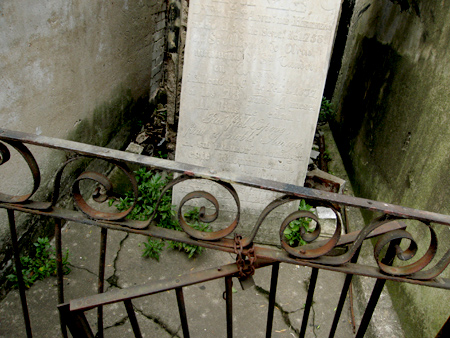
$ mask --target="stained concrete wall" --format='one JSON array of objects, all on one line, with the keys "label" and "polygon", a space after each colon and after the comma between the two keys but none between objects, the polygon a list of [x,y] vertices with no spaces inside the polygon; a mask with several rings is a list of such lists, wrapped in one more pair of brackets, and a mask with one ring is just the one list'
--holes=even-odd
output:
[{"label": "stained concrete wall", "polygon": [[[417,0],[393,1],[385,0],[361,1],[357,0],[345,52],[343,65],[334,94],[333,101],[337,111],[336,121],[333,125],[333,130],[357,194],[365,197],[446,214],[450,214],[450,156],[450,91],[450,48],[450,3],[446,1],[425,1]],[[450,314],[450,292],[441,290],[396,283],[387,283],[407,337],[434,337]],[[439,240],[438,257],[450,248],[450,228],[435,225]],[[428,230],[418,225],[416,229],[411,227],[412,234],[418,240],[421,254],[427,248],[429,240]],[[448,268],[444,275],[448,279],[450,272]]]},{"label": "stained concrete wall", "polygon": [[[117,148],[123,147],[129,135],[133,121],[139,119],[148,107],[149,97],[156,94],[163,78],[163,66],[166,0],[116,1],[95,1],[83,0],[61,1],[5,0],[0,3],[0,127],[4,128]],[[51,189],[52,179],[57,168],[65,158],[64,154],[40,150],[35,153],[42,175],[41,187],[36,195],[36,199],[46,199]],[[29,188],[26,166],[8,163],[1,167],[0,191],[18,195]],[[0,209],[0,270],[6,267],[10,258],[9,232],[6,221],[6,212]],[[33,219],[19,219],[19,233],[24,241],[36,236],[46,226]]]}]

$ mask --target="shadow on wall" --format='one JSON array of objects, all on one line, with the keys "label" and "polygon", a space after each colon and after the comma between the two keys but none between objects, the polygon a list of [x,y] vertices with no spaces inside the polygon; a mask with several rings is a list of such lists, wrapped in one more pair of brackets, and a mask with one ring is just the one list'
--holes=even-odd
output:
[{"label": "shadow on wall", "polygon": [[[354,62],[355,66],[353,72],[348,78],[348,85],[341,110],[337,118],[337,123],[333,124],[333,129],[337,135],[336,140],[338,144],[348,173],[350,177],[355,177],[355,167],[362,170],[361,164],[364,160],[360,158],[356,158],[351,154],[358,153],[364,153],[373,157],[384,157],[383,153],[376,148],[377,144],[386,142],[385,137],[385,124],[388,117],[388,99],[392,86],[397,66],[401,59],[400,55],[388,45],[383,45],[375,39],[365,38],[361,44]],[[357,181],[353,183],[358,194],[363,193]],[[397,165],[394,161],[392,165]]]}]

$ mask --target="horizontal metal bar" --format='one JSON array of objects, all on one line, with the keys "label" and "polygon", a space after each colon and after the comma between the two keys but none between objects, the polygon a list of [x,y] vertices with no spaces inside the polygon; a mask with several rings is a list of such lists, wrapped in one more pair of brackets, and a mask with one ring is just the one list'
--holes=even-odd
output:
[{"label": "horizontal metal bar", "polygon": [[91,145],[39,135],[7,130],[0,128],[0,139],[11,140],[56,149],[73,152],[86,156],[108,160],[123,161],[149,167],[157,168],[213,180],[220,180],[231,183],[237,183],[246,186],[283,193],[303,198],[329,202],[376,211],[380,211],[386,214],[404,218],[412,218],[428,222],[432,222],[446,225],[450,225],[450,216],[396,205],[357,197],[322,191],[295,185],[230,173],[217,173],[213,169],[167,160]]},{"label": "horizontal metal bar", "polygon": [[[83,224],[98,226],[104,228],[121,231],[175,241],[184,243],[227,252],[234,252],[234,240],[227,238],[214,241],[206,241],[194,239],[187,234],[183,232],[158,227],[153,224],[148,229],[133,229],[126,226],[128,221],[101,221],[91,219],[81,212],[72,210],[68,210],[56,207],[49,211],[43,211],[32,208],[33,201],[25,205],[19,204],[12,204],[0,203],[0,207],[13,210],[31,213],[44,216],[71,221]],[[367,237],[367,239],[375,237],[394,230],[406,228],[403,223],[394,221],[383,225],[372,231]],[[341,236],[336,246],[341,246],[353,243],[360,232],[356,231]],[[311,245],[315,246],[319,246],[328,241],[320,240]],[[303,248],[308,249],[309,245],[304,245]],[[243,254],[246,254],[246,250],[244,250]]]},{"label": "horizontal metal bar", "polygon": [[[153,224],[147,229],[138,230],[127,226],[128,222],[133,222],[128,220],[122,221],[106,221],[94,220],[87,217],[82,212],[54,207],[51,210],[43,211],[33,207],[34,203],[39,204],[41,202],[31,202],[24,204],[18,204],[0,203],[0,208],[14,210],[38,215],[71,221],[83,224],[99,226],[105,228],[150,236],[163,239],[167,239],[195,245],[203,246],[207,248],[217,249],[224,248],[223,250],[229,252],[234,252],[234,241],[231,239],[224,238],[219,240],[210,242],[206,241],[196,240],[191,237],[186,233],[158,227]],[[397,229],[404,229],[405,225],[399,222],[389,222],[391,223],[382,225],[370,233],[366,238],[372,238]],[[341,246],[354,242],[360,231],[355,231],[341,236],[336,246]],[[326,240],[316,241],[314,245],[322,245]],[[306,244],[303,248],[309,248]],[[225,248],[233,249],[230,251]]]},{"label": "horizontal metal bar", "polygon": [[[156,281],[148,284],[130,287],[125,289],[115,290],[70,301],[70,311],[85,311],[100,306],[122,301],[129,300],[170,290],[213,280],[228,276],[232,276],[238,273],[239,269],[235,262],[234,263],[215,268],[213,268],[197,272],[193,272],[176,278]],[[255,267],[259,268],[273,263],[265,260],[257,263]]]},{"label": "horizontal metal bar", "polygon": [[425,286],[450,290],[450,279],[437,277],[437,278],[428,281],[411,279],[406,277],[400,277],[388,275],[381,272],[378,267],[367,266],[353,263],[348,263],[338,266],[334,266],[315,263],[314,260],[303,260],[290,257],[287,253],[269,248],[255,247],[255,254],[258,259],[265,259],[304,266],[305,266],[350,274],[358,275],[375,278],[420,285]]},{"label": "horizontal metal bar", "polygon": [[[16,205],[4,203],[0,203],[0,208],[4,208],[58,218],[85,224],[91,225],[148,236],[165,239],[201,246],[206,248],[228,252],[234,252],[234,240],[225,238],[217,241],[202,241],[191,238],[186,233],[163,228],[151,225],[148,229],[140,230],[133,229],[120,225],[120,222],[105,222],[93,220],[86,217],[83,213],[76,211],[53,207],[52,211],[43,211],[25,208],[23,205]],[[382,279],[441,288],[446,289],[450,289],[450,279],[440,278],[429,281],[425,281],[415,280],[404,277],[397,277],[391,276],[381,273],[378,268],[349,263],[339,266],[331,266],[319,263],[320,259],[305,260],[291,257],[288,253],[279,249],[255,246],[255,254],[258,259],[263,259],[282,262],[304,266],[314,267],[332,271],[365,276]],[[396,229],[403,229],[404,225],[398,222],[391,222],[393,223],[383,225],[372,232],[367,238],[375,237]],[[359,232],[353,232],[342,236],[337,246],[344,245],[352,243]],[[242,253],[246,255],[246,249]]]},{"label": "horizontal metal bar", "polygon": [[[450,220],[450,216],[433,213],[337,194],[271,181],[238,176],[218,177],[210,169],[104,148],[80,143],[42,136],[4,130],[0,129],[0,138],[5,140],[17,148],[17,142],[23,142],[51,148],[74,152],[82,155],[114,161],[126,161],[152,167],[156,167],[186,174],[192,177],[206,178],[217,181],[221,180],[234,182],[253,187],[280,192],[290,196],[296,196],[325,202],[325,204],[334,203],[381,211],[386,214],[407,218],[422,220],[426,223],[433,222],[447,224]],[[320,268],[354,274],[444,288],[448,288],[447,282],[441,283],[442,279],[423,282],[417,279],[430,279],[442,272],[449,263],[450,250],[433,269],[428,269],[429,273],[422,271],[413,275],[417,280],[411,278],[403,277],[407,273],[396,273],[397,277],[390,276],[388,271],[382,274],[378,268],[364,267],[357,265],[345,264],[364,239],[387,232],[396,228],[401,229],[405,227],[392,220],[378,219],[374,224],[362,228],[361,233],[355,233],[335,238],[334,246],[351,244],[348,254],[341,255],[338,259],[324,255],[329,251],[325,250],[323,256],[303,255],[301,251],[306,252],[313,252],[324,243],[320,241],[302,246],[297,259],[292,257],[287,252],[276,249],[255,248],[256,256],[270,260]],[[231,239],[223,238],[213,241],[192,238],[188,234],[161,228],[151,225],[144,229],[137,229],[132,221],[93,220],[81,212],[59,209],[51,206],[49,202],[20,201],[15,204],[8,199],[8,203],[0,203],[3,208],[68,220],[86,224],[90,224],[106,228],[162,238],[228,252],[234,252],[234,244]],[[243,238],[245,256],[252,242],[252,236],[247,242]],[[276,200],[274,205],[282,204],[290,198]],[[389,222],[389,226],[385,223],[385,228],[379,227],[384,222]],[[298,252],[292,253],[283,246],[285,250],[296,256]],[[396,236],[405,236],[396,232]],[[330,246],[328,242],[324,247]]]},{"label": "horizontal metal bar", "polygon": [[0,208],[9,209],[43,216],[56,218],[83,224],[96,226],[114,230],[122,231],[137,234],[176,241],[194,245],[202,246],[206,248],[220,250],[228,252],[234,252],[233,247],[233,240],[225,238],[211,242],[197,240],[190,237],[186,233],[169,229],[158,227],[153,224],[149,226],[149,228],[141,230],[133,229],[126,226],[128,221],[121,222],[117,221],[115,222],[94,220],[87,217],[81,212],[54,207],[51,211],[43,211],[31,208],[31,209],[25,206],[33,206],[32,202],[25,205],[0,203]]}]

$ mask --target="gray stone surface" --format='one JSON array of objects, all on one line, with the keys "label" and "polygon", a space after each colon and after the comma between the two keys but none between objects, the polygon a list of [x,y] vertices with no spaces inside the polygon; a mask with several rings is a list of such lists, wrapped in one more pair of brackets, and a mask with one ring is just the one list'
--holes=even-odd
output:
[{"label": "gray stone surface", "polygon": [[[177,161],[214,168],[217,174],[231,172],[302,185],[305,177],[319,110],[340,4],[340,0],[302,1],[269,1],[261,0],[201,2],[197,0],[190,2],[182,87],[176,157]],[[246,223],[253,223],[252,214],[259,215],[262,210],[277,195],[273,193],[249,188],[237,187]],[[234,214],[235,204],[228,194],[210,188],[221,204],[221,210]],[[176,187],[173,202],[177,204],[190,188]],[[274,236],[268,229],[262,229],[265,233],[261,240]],[[294,203],[288,210],[297,209]]]},{"label": "gray stone surface", "polygon": [[[143,111],[137,111],[136,101],[142,97],[146,102],[150,93],[154,94],[161,83],[164,50],[163,25],[166,6],[164,0],[95,2],[86,0],[64,2],[51,0],[43,2],[24,0],[2,0],[0,7],[0,28],[1,34],[0,59],[0,127],[7,129],[79,141],[117,149],[125,145],[129,137],[128,123]],[[31,192],[32,182],[29,170],[23,160],[15,161],[14,154],[12,159],[1,168],[0,192],[8,194],[19,195]],[[35,153],[41,172],[41,184],[36,200],[48,198],[55,173],[67,157],[61,152],[42,149]],[[0,274],[8,263],[10,255],[9,231],[5,215],[2,211],[0,219]],[[27,241],[31,235],[22,236],[24,232],[35,233],[34,219],[18,216],[18,223],[23,225],[18,234],[23,241]]]},{"label": "gray stone surface", "polygon": [[[104,110],[110,102],[122,98],[128,89],[134,99],[148,94],[150,83],[151,59],[153,43],[152,36],[154,25],[152,14],[162,7],[149,2],[141,3],[126,2],[121,5],[110,3],[95,4],[86,0],[78,1],[76,5],[52,0],[44,4],[31,1],[20,1],[4,0],[1,7],[0,29],[3,33],[0,53],[2,60],[0,71],[2,75],[0,82],[2,89],[0,96],[0,125],[4,128],[62,138],[68,138],[81,124],[85,124],[85,133],[90,132],[88,124],[104,123],[105,133],[109,126],[119,124],[116,115],[111,114],[106,121],[99,119],[93,121],[94,110]],[[54,155],[41,151],[40,165],[45,169],[53,168],[60,165],[59,161],[53,165]],[[22,180],[9,179],[4,186],[10,191],[19,192],[24,190]],[[85,143],[98,142],[94,135],[83,134]],[[16,165],[14,172],[24,178],[27,167],[19,170]]]}]

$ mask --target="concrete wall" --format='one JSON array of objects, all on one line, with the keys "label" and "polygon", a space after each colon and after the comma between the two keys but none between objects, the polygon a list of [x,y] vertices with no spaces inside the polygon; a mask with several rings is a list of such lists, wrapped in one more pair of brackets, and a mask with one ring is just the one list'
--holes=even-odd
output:
[{"label": "concrete wall", "polygon": [[[361,196],[427,210],[450,214],[450,156],[450,54],[449,44],[450,40],[450,5],[449,1],[393,0],[363,0],[356,3],[342,68],[333,99],[338,114],[333,129],[357,194]],[[398,312],[407,337],[434,337],[450,314],[450,292],[446,291],[389,282],[389,290],[394,297],[394,306]],[[450,232],[447,227],[435,226],[439,239],[438,257],[449,249]],[[424,226],[417,230],[410,229],[418,241],[422,252],[427,248],[429,235]],[[448,268],[444,275],[449,278],[450,272]]]},{"label": "concrete wall", "polygon": [[[132,125],[147,109],[150,95],[154,96],[163,78],[163,66],[166,0],[114,1],[96,1],[84,0],[62,1],[5,0],[0,3],[0,126],[4,128],[39,134],[104,146],[120,148],[125,145]],[[43,178],[35,199],[48,198],[52,179],[57,168],[65,158],[64,154],[45,151],[35,153]],[[0,191],[12,194],[18,194],[26,190],[27,172],[26,166],[11,162],[1,167]],[[0,209],[0,270],[4,268],[10,257],[6,212]],[[36,237],[37,228],[46,226],[38,224],[36,219],[20,220],[20,235],[22,239]]]}]

